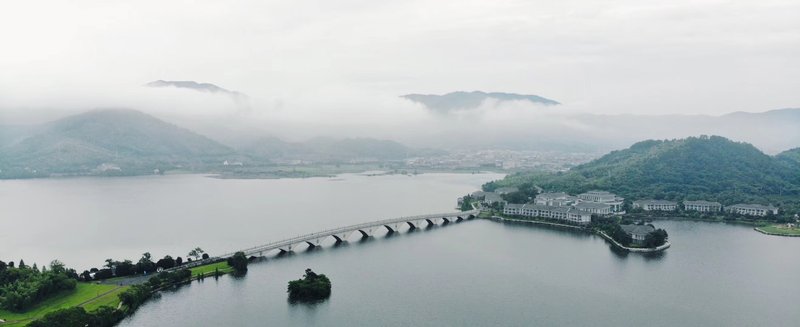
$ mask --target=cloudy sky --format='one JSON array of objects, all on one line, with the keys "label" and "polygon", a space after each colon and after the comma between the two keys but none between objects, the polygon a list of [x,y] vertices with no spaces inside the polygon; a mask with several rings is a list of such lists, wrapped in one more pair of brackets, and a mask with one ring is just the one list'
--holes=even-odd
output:
[{"label": "cloudy sky", "polygon": [[563,102],[565,110],[602,113],[659,113],[717,114],[735,111],[757,111],[800,106],[800,1],[762,0],[744,1],[688,0],[664,1],[628,0],[604,1],[578,0],[542,1],[380,1],[376,0],[210,1],[4,1],[0,15],[0,109],[8,120],[12,112],[44,112],[63,108],[132,107],[154,110],[205,113],[232,110],[224,98],[211,101],[140,86],[156,79],[210,82],[252,96],[252,109],[262,116],[305,118],[371,114],[377,120],[417,114],[397,108],[410,105],[396,96],[407,93],[444,93],[457,90],[481,90],[536,94]]}]

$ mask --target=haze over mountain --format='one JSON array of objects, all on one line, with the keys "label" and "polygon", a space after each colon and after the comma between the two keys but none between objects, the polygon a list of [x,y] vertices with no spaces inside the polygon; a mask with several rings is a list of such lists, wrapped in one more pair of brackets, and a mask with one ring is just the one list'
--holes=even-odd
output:
[{"label": "haze over mountain", "polygon": [[81,174],[98,170],[122,174],[139,174],[157,169],[172,168],[179,166],[203,165],[209,162],[216,162],[234,153],[233,149],[200,135],[134,110],[115,109],[113,110],[96,110],[60,119],[37,128],[38,131],[0,149],[3,176],[47,176],[51,174]]},{"label": "haze over mountain", "polygon": [[201,83],[193,81],[174,81],[156,80],[146,84],[143,86],[154,88],[159,88],[172,87],[182,89],[194,90],[195,91],[216,94],[223,94],[229,96],[237,105],[244,106],[249,106],[249,97],[243,93],[226,89],[211,83]]},{"label": "haze over mountain", "polygon": [[235,149],[191,131],[166,122],[141,112],[127,109],[109,109],[92,111],[67,117],[42,125],[25,127],[3,128],[0,139],[0,178],[41,177],[64,175],[136,175],[153,173],[154,169],[208,172],[218,169],[225,161],[258,165],[271,164],[271,160],[300,160],[318,162],[341,162],[379,160],[400,160],[417,155],[438,154],[442,151],[410,148],[394,141],[363,138],[329,139],[317,138],[303,142],[288,142],[272,137],[262,137]]},{"label": "haze over mountain", "polygon": [[535,104],[548,105],[558,105],[559,102],[536,95],[519,94],[511,93],[474,91],[470,92],[457,91],[441,95],[429,94],[412,94],[402,95],[401,97],[423,105],[429,109],[438,112],[447,112],[453,110],[467,110],[477,108],[488,100],[493,100],[498,102],[513,101],[522,101]]},{"label": "haze over mountain", "polygon": [[733,201],[739,202],[759,200],[766,203],[785,200],[800,195],[800,170],[796,164],[788,165],[778,157],[766,155],[750,144],[742,142],[735,142],[719,136],[703,136],[671,140],[651,140],[639,142],[624,150],[614,151],[588,163],[577,166],[562,174],[524,173],[510,176],[503,180],[492,184],[492,187],[514,185],[529,181],[549,191],[562,191],[578,193],[594,189],[608,190],[632,199],[715,200],[729,204]]}]

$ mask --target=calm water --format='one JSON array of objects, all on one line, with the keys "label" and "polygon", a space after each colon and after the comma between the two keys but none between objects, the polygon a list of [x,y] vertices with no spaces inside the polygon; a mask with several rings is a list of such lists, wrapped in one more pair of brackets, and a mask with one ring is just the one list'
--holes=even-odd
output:
[{"label": "calm water", "polygon": [[[321,250],[305,251],[252,264],[246,277],[209,279],[162,294],[124,322],[122,326],[383,326],[494,326],[498,325],[519,326],[796,326],[800,318],[800,252],[800,239],[765,236],[746,227],[707,223],[668,221],[655,223],[669,232],[673,246],[662,255],[619,254],[599,237],[556,229],[475,220],[391,236],[379,235],[361,243],[355,236],[347,245],[335,247],[330,240]],[[499,176],[475,175],[439,175],[371,177],[348,175],[337,181],[325,179],[258,181],[215,180],[196,176],[102,180],[88,179],[0,183],[0,199],[3,210],[0,244],[1,258],[10,248],[33,257],[55,252],[71,258],[70,251],[80,250],[102,261],[97,251],[137,253],[143,248],[177,251],[195,244],[219,251],[334,226],[383,217],[451,209],[454,198],[475,188],[482,182]],[[286,281],[300,277],[306,267],[328,275],[334,284],[331,298],[316,305],[297,305],[286,303]],[[32,239],[6,230],[7,226],[35,234]],[[22,223],[9,224],[7,215],[26,216]]]},{"label": "calm water", "polygon": [[0,261],[24,259],[28,265],[49,263],[53,259],[60,259],[70,266],[80,270],[103,265],[105,258],[137,260],[146,251],[159,258],[167,254],[185,257],[190,249],[199,246],[213,255],[329,228],[407,215],[454,211],[457,197],[473,191],[486,181],[503,177],[497,174],[426,174],[414,176],[397,175],[374,177],[353,174],[330,178],[255,180],[224,180],[195,175],[130,177],[126,178],[86,178],[0,181]]}]

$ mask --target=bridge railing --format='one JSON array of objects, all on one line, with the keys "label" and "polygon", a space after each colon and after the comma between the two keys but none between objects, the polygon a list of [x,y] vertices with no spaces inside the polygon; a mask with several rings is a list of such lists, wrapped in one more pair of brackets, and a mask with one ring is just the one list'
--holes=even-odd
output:
[{"label": "bridge railing", "polygon": [[[328,229],[321,231],[298,236],[240,250],[235,252],[242,252],[246,253],[264,249],[273,248],[282,245],[287,245],[301,242],[319,237],[335,235],[335,234],[358,230],[370,227],[376,227],[388,224],[424,219],[443,218],[467,215],[475,215],[481,211],[476,209],[468,211],[432,214],[398,217],[354,225],[344,226]],[[233,255],[234,252],[225,254],[217,258],[225,258]]]}]

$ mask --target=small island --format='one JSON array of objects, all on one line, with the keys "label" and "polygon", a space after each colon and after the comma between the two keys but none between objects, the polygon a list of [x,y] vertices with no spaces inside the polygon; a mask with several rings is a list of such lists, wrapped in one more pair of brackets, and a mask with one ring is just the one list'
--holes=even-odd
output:
[{"label": "small island", "polygon": [[331,293],[331,281],[323,274],[318,274],[307,268],[305,271],[304,277],[301,279],[290,281],[288,285],[289,300],[293,302],[311,302],[323,300],[329,297]]}]

